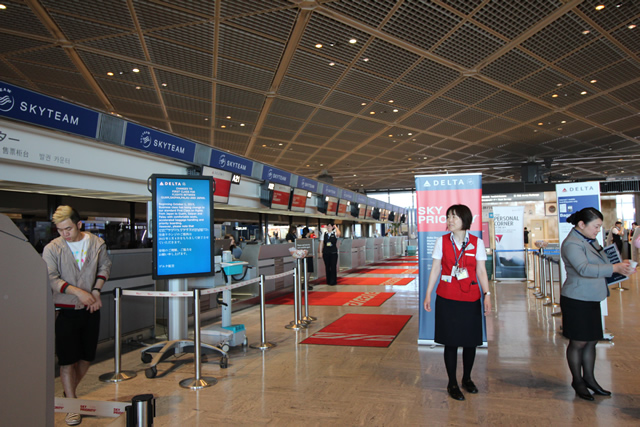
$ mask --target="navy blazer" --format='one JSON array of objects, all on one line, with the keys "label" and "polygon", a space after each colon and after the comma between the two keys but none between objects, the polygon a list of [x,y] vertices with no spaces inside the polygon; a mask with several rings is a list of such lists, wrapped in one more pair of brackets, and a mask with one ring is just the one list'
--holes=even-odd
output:
[{"label": "navy blazer", "polygon": [[595,240],[591,245],[574,227],[562,243],[561,254],[565,267],[567,277],[561,289],[561,295],[577,300],[590,301],[603,301],[610,293],[605,278],[613,276],[613,268],[599,243]]}]

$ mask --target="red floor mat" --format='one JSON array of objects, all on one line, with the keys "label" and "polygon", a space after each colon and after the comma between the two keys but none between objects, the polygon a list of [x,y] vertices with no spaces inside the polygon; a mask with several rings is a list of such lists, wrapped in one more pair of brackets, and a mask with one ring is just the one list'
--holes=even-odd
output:
[{"label": "red floor mat", "polygon": [[416,280],[413,278],[391,278],[369,277],[338,277],[337,284],[340,285],[372,285],[403,286],[408,284]]},{"label": "red floor mat", "polygon": [[309,337],[301,342],[303,344],[314,344],[348,346],[388,347],[410,319],[412,315],[367,314],[346,314],[334,322]]},{"label": "red floor mat", "polygon": [[348,274],[418,274],[419,270],[417,269],[404,269],[384,268],[386,269],[378,268],[363,268],[349,271]]},{"label": "red floor mat", "polygon": [[[309,305],[332,306],[379,306],[395,294],[394,292],[309,292]],[[277,304],[292,305],[294,300],[293,294],[290,294],[268,301],[267,304]]]}]

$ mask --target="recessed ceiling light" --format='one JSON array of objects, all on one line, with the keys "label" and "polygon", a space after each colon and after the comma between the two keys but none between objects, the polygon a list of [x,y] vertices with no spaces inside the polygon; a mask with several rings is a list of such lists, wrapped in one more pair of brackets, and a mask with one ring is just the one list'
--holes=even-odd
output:
[{"label": "recessed ceiling light", "polygon": [[631,24],[626,28],[631,29],[632,29],[636,28],[636,24]]},{"label": "recessed ceiling light", "polygon": [[277,144],[280,146],[281,146],[284,144],[282,143]]},{"label": "recessed ceiling light", "polygon": [[357,42],[358,41],[354,38],[353,38],[349,40],[349,43],[352,44],[356,44]]},{"label": "recessed ceiling light", "polygon": [[327,65],[332,66],[336,65],[335,64],[334,62],[331,62]]},{"label": "recessed ceiling light", "polygon": [[162,83],[163,88],[164,87],[167,87],[167,83]]},{"label": "recessed ceiling light", "polygon": [[598,4],[595,8],[595,10],[603,10],[605,7],[605,5],[601,4],[599,6]]},{"label": "recessed ceiling light", "polygon": [[320,164],[320,166],[323,166],[323,164]]},{"label": "recessed ceiling light", "polygon": [[241,123],[240,126],[243,127],[246,125],[243,123]]},{"label": "recessed ceiling light", "polygon": [[395,102],[392,100],[387,101],[390,103],[391,103]]},{"label": "recessed ceiling light", "polygon": [[231,116],[226,116],[226,119],[231,119]]},{"label": "recessed ceiling light", "polygon": [[593,79],[589,82],[592,84],[596,83],[598,81],[595,79]]},{"label": "recessed ceiling light", "polygon": [[368,104],[366,102],[362,102],[361,105],[364,106]]},{"label": "recessed ceiling light", "polygon": [[221,127],[222,129],[226,128],[226,125],[221,125]]},{"label": "recessed ceiling light", "polygon": [[560,87],[562,86],[562,83],[556,83],[558,84],[555,86]]},{"label": "recessed ceiling light", "polygon": [[205,117],[204,120],[207,121],[210,119]]},{"label": "recessed ceiling light", "polygon": [[552,97],[554,98],[558,97],[558,94],[553,94]]},{"label": "recessed ceiling light", "polygon": [[412,136],[413,134],[412,133],[408,133],[408,136]]},{"label": "recessed ceiling light", "polygon": [[397,109],[393,109],[393,112],[396,113],[400,110]]},{"label": "recessed ceiling light", "polygon": [[6,5],[2,4],[0,4],[0,9],[4,10],[5,8],[6,10]]},{"label": "recessed ceiling light", "polygon": [[140,86],[136,86],[136,90],[140,90],[142,88]]},{"label": "recessed ceiling light", "polygon": [[373,115],[375,115],[375,113],[376,112],[372,111],[368,114]]},{"label": "recessed ceiling light", "polygon": [[391,134],[387,135],[390,137],[393,137],[393,135]]},{"label": "recessed ceiling light", "polygon": [[132,70],[134,73],[138,73],[141,71],[137,68],[133,68]]},{"label": "recessed ceiling light", "polygon": [[544,123],[543,122],[539,122],[538,125],[538,126],[542,126]]},{"label": "recessed ceiling light", "polygon": [[406,160],[410,160],[409,161],[413,159],[410,157]]},{"label": "recessed ceiling light", "polygon": [[588,30],[583,30],[582,33],[584,35],[586,35],[590,33],[590,31]]},{"label": "recessed ceiling light", "polygon": [[583,91],[579,94],[584,95],[588,94],[587,93],[587,91]]},{"label": "recessed ceiling light", "polygon": [[364,62],[368,62],[369,60],[369,58],[364,58],[363,60]]},{"label": "recessed ceiling light", "polygon": [[563,124],[566,123],[566,120],[564,120],[560,122]]},{"label": "recessed ceiling light", "polygon": [[315,45],[316,49],[317,47],[318,49],[323,47],[324,46],[320,43],[319,43]]},{"label": "recessed ceiling light", "polygon": [[115,74],[112,72],[107,72],[108,77],[109,76],[113,76]]}]

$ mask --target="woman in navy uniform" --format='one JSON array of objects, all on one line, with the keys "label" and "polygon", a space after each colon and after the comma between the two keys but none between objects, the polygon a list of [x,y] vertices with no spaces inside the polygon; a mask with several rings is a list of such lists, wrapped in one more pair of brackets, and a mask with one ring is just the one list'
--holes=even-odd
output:
[{"label": "woman in navy uniform", "polygon": [[325,264],[325,267],[327,284],[333,286],[337,284],[337,270],[338,252],[337,241],[341,234],[338,228],[332,222],[327,225],[326,229],[321,235],[319,247],[319,255],[321,255]]},{"label": "woman in navy uniform", "polygon": [[426,311],[432,311],[431,294],[440,276],[436,293],[435,310],[435,342],[444,345],[444,360],[448,378],[447,392],[454,400],[464,400],[465,398],[458,385],[456,375],[458,347],[463,347],[463,367],[462,386],[468,393],[477,393],[478,389],[471,379],[471,372],[475,358],[476,347],[482,344],[482,310],[481,295],[484,295],[484,315],[491,311],[491,304],[488,279],[485,264],[486,256],[485,247],[482,240],[468,232],[474,217],[466,205],[453,205],[447,209],[447,228],[451,232],[437,239],[432,256],[432,267],[429,278],[424,305]]}]

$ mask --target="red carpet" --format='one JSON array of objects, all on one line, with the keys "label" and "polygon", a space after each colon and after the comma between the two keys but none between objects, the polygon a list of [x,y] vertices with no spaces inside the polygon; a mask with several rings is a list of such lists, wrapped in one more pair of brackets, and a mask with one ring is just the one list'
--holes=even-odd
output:
[{"label": "red carpet", "polygon": [[[309,305],[324,306],[379,306],[396,293],[390,292],[309,292]],[[265,302],[268,304],[273,304],[292,305],[294,301],[293,293]]]},{"label": "red carpet", "polygon": [[397,262],[384,262],[372,264],[369,265],[374,266],[379,266],[394,267],[411,266],[416,267],[418,266],[418,262],[399,262],[395,261]]},{"label": "red carpet", "polygon": [[346,314],[334,322],[302,341],[303,344],[315,344],[349,346],[388,347],[410,319],[412,315],[367,314]]},{"label": "red carpet", "polygon": [[403,286],[408,284],[414,281],[414,278],[391,278],[369,277],[338,277],[337,284],[340,285],[372,285]]},{"label": "red carpet", "polygon": [[386,269],[380,268],[363,268],[349,271],[348,274],[418,274],[419,270],[417,269],[404,269],[384,268]]}]

